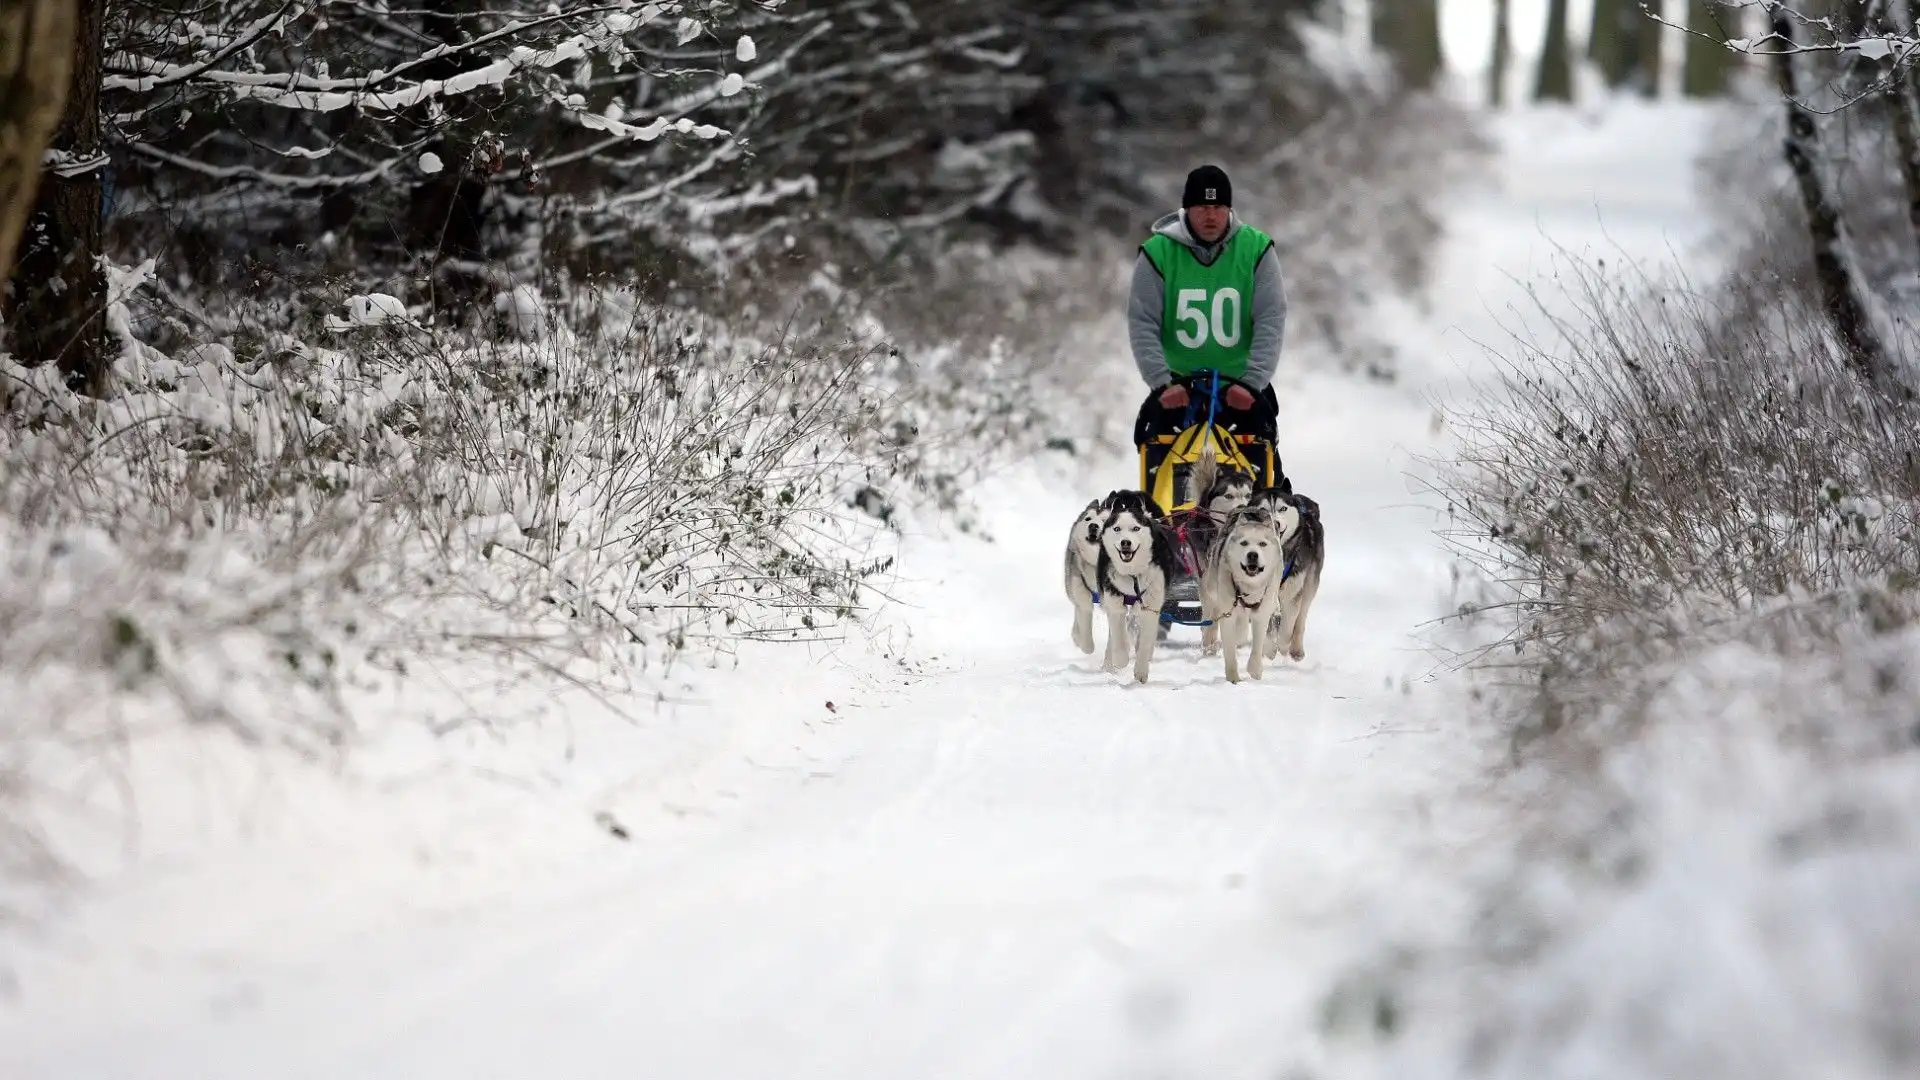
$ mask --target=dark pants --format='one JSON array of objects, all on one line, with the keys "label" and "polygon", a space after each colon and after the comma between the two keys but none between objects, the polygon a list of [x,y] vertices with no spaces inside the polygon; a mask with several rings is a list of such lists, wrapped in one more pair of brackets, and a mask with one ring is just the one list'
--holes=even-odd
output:
[{"label": "dark pants", "polygon": [[[1160,404],[1159,397],[1164,388],[1150,392],[1143,402],[1136,419],[1134,442],[1136,446],[1143,445],[1153,436],[1176,433],[1188,425],[1205,422],[1207,406],[1207,377],[1202,375],[1174,381],[1189,387],[1189,404],[1178,408],[1168,408]],[[1222,400],[1215,409],[1213,420],[1235,434],[1251,434],[1269,444],[1277,442],[1277,396],[1270,385],[1255,393],[1253,408],[1244,411],[1230,409]]]}]

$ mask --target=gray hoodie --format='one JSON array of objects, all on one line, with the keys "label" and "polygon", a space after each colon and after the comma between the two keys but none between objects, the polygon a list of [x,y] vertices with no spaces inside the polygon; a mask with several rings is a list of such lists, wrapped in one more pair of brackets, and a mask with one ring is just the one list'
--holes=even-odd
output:
[{"label": "gray hoodie", "polygon": [[[1129,335],[1132,352],[1141,377],[1155,390],[1172,380],[1163,347],[1164,280],[1144,252],[1136,257],[1128,306]],[[1251,308],[1254,324],[1247,370],[1243,381],[1256,390],[1266,388],[1275,372],[1284,334],[1287,306],[1277,251],[1270,247],[1257,264]],[[1203,265],[1211,265],[1242,226],[1236,213],[1231,216],[1227,232],[1215,245],[1203,245],[1190,233],[1182,211],[1175,211],[1155,221],[1152,232],[1168,236],[1192,250]]]}]

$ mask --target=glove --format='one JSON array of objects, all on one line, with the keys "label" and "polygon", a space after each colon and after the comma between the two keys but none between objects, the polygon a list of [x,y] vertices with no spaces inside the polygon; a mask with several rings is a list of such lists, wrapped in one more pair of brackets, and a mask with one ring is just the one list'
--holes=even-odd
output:
[{"label": "glove", "polygon": [[1235,384],[1228,387],[1223,396],[1224,403],[1230,408],[1237,411],[1246,411],[1251,409],[1256,401],[1254,395],[1242,385]]},{"label": "glove", "polygon": [[1164,388],[1159,395],[1159,403],[1166,408],[1181,408],[1187,405],[1189,401],[1188,391],[1183,385],[1173,384]]}]

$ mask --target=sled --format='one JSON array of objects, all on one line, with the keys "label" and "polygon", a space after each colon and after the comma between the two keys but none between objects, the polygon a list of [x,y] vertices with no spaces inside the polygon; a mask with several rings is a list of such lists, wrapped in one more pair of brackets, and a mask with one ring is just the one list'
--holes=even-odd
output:
[{"label": "sled", "polygon": [[1231,467],[1252,475],[1257,489],[1286,483],[1272,439],[1258,433],[1238,430],[1238,425],[1226,417],[1219,397],[1231,383],[1212,371],[1186,380],[1191,400],[1177,431],[1152,433],[1138,445],[1139,485],[1165,516],[1172,533],[1178,576],[1169,584],[1167,598],[1160,615],[1159,635],[1164,636],[1172,624],[1199,627],[1211,625],[1202,613],[1199,592],[1200,555],[1192,535],[1195,523],[1205,516],[1197,501],[1206,493],[1192,489],[1192,474],[1210,445],[1222,469]]}]

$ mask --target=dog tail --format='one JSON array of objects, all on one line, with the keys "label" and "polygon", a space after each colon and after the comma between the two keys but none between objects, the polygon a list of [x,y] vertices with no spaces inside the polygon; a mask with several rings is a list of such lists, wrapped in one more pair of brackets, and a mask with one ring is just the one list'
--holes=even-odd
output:
[{"label": "dog tail", "polygon": [[1190,491],[1195,504],[1202,503],[1218,476],[1219,464],[1216,447],[1210,438],[1204,448],[1190,475]]}]

